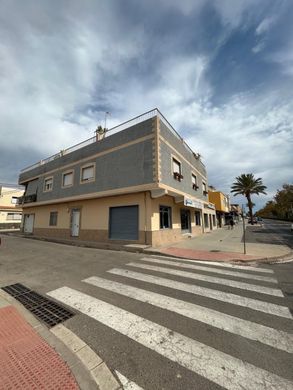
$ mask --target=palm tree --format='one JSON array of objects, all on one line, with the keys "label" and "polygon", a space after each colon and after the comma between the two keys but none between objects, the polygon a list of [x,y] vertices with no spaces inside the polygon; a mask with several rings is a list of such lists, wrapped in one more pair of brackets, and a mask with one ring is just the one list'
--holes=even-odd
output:
[{"label": "palm tree", "polygon": [[249,211],[251,222],[253,225],[253,203],[251,199],[251,194],[266,194],[265,189],[267,188],[262,182],[262,178],[255,178],[251,172],[250,174],[242,174],[236,178],[235,182],[231,185],[231,192],[234,193],[234,196],[239,195],[244,195],[247,199]]}]

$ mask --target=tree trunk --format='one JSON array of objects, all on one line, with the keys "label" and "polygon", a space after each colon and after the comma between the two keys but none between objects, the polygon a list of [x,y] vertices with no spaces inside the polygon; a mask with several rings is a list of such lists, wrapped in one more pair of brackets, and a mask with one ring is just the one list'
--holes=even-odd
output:
[{"label": "tree trunk", "polygon": [[253,219],[253,208],[252,204],[251,197],[250,193],[247,193],[246,196],[248,203],[249,213],[251,221],[252,226],[254,224]]}]

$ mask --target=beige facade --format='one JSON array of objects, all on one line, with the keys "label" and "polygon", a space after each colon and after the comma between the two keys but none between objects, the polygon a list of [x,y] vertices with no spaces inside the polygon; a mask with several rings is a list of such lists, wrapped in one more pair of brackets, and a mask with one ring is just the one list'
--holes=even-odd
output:
[{"label": "beige facade", "polygon": [[[159,198],[153,199],[150,191],[138,193],[79,201],[47,205],[36,207],[26,207],[24,211],[24,219],[28,215],[33,215],[33,228],[32,233],[37,236],[62,238],[67,239],[73,238],[71,227],[72,221],[72,210],[80,210],[80,219],[78,236],[74,237],[77,240],[105,242],[125,243],[124,241],[112,240],[109,236],[110,212],[110,208],[115,207],[138,206],[138,240],[132,241],[137,243],[151,245],[155,247],[166,245],[181,240],[190,236],[196,236],[216,228],[215,222],[212,218],[213,213],[211,209],[196,209],[192,207],[188,207],[181,203],[176,203],[174,197],[166,195]],[[160,206],[166,206],[171,208],[171,224],[170,228],[161,228],[160,223]],[[182,233],[181,222],[181,209],[190,211],[190,232]],[[50,227],[50,217],[51,213],[57,213],[57,220],[56,225]],[[195,211],[200,215],[200,224],[196,224]],[[208,214],[208,226],[204,226],[204,215]],[[212,222],[212,226],[210,226],[210,217]]]},{"label": "beige facade", "polygon": [[23,195],[24,191],[19,188],[10,186],[0,186],[0,229],[15,228],[20,227],[22,216],[22,207],[17,204],[17,199]]}]

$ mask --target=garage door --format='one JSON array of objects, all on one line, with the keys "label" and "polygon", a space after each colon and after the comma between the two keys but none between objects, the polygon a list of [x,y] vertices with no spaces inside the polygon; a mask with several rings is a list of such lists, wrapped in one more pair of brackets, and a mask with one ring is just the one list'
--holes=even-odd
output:
[{"label": "garage door", "polygon": [[110,239],[125,240],[138,240],[138,206],[125,206],[121,207],[110,207],[110,218],[109,235]]}]

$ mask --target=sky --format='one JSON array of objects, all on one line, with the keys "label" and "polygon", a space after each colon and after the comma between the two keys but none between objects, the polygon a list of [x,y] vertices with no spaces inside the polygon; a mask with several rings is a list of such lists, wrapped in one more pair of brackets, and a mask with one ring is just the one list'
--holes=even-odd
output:
[{"label": "sky", "polygon": [[[228,193],[235,178],[243,173],[251,173],[262,178],[268,194],[253,198],[257,209],[273,197],[283,183],[293,183],[293,1],[289,0],[123,0],[39,0],[0,0],[0,182],[16,183],[21,169],[92,136],[98,124],[104,124],[105,111],[112,112],[107,121],[108,128],[157,107],[195,152],[200,153],[208,173],[208,182],[222,192]],[[231,196],[232,203],[246,203],[243,198]]]}]

